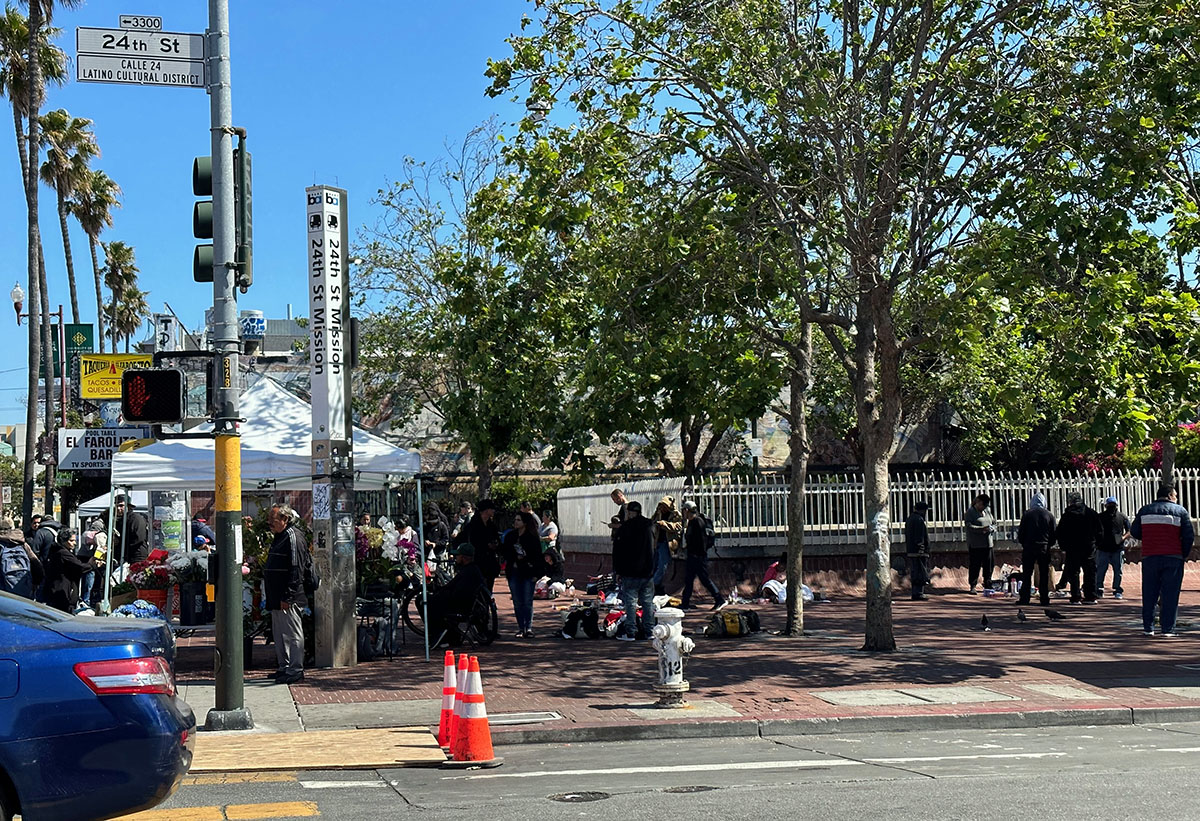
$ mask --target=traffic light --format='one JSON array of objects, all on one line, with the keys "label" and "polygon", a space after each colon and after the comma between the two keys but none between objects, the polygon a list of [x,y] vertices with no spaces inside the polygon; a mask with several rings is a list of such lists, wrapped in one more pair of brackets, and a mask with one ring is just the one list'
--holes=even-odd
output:
[{"label": "traffic light", "polygon": [[[252,283],[252,157],[243,145],[234,150],[235,261],[237,266],[235,283],[244,294]],[[193,234],[198,239],[213,239],[212,161],[210,156],[195,157],[193,162],[192,183],[194,196],[210,198],[195,202],[193,210]],[[193,277],[196,282],[213,282],[213,247],[212,243],[196,245],[193,258]]]},{"label": "traffic light", "polygon": [[177,368],[129,369],[122,374],[122,414],[126,422],[171,424],[181,421],[186,415],[186,381],[183,370]]}]

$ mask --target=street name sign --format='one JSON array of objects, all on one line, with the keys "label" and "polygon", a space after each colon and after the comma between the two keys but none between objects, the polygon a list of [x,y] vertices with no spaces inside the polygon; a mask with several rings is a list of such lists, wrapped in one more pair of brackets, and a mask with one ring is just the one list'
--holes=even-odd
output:
[{"label": "street name sign", "polygon": [[[86,27],[77,27],[77,80],[85,82],[106,82],[127,84],[206,88],[205,38],[203,34],[168,32],[138,28],[107,29]],[[122,24],[130,16],[122,16]]]}]

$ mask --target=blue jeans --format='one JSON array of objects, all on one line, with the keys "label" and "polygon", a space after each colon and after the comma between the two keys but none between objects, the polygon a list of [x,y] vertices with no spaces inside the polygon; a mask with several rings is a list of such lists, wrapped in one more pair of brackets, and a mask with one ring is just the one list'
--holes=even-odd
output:
[{"label": "blue jeans", "polygon": [[94,583],[96,571],[92,570],[82,574],[81,579],[81,589],[79,601],[81,605],[90,606],[91,595]]},{"label": "blue jeans", "polygon": [[1123,594],[1122,580],[1123,576],[1123,550],[1119,549],[1112,551],[1096,550],[1096,595],[1102,594],[1108,568],[1112,566],[1113,574],[1112,592]]},{"label": "blue jeans", "polygon": [[515,617],[517,622],[518,632],[525,632],[531,629],[535,583],[535,578],[516,575],[509,577],[508,581],[513,603]]},{"label": "blue jeans", "polygon": [[656,591],[662,586],[666,571],[671,562],[670,548],[668,542],[658,542],[656,552],[656,562],[652,580],[653,586]]},{"label": "blue jeans", "polygon": [[655,607],[653,601],[653,586],[651,578],[622,578],[621,587],[621,598],[624,603],[626,617],[624,625],[624,629],[627,635],[636,636],[639,632],[638,627],[637,611],[639,603],[642,610],[642,633],[648,636],[654,624]]},{"label": "blue jeans", "polygon": [[1167,556],[1142,556],[1142,612],[1144,629],[1148,631],[1153,627],[1155,608],[1161,597],[1160,624],[1163,633],[1169,633],[1174,631],[1179,599],[1183,577],[1184,562],[1181,555]]}]

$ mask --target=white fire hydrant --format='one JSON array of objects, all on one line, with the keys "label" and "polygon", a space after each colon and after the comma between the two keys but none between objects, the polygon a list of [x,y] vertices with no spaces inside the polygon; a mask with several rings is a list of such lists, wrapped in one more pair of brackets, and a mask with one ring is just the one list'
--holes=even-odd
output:
[{"label": "white fire hydrant", "polygon": [[653,644],[659,655],[659,682],[654,689],[659,694],[658,707],[687,707],[684,695],[691,687],[684,677],[684,664],[687,656],[694,648],[694,642],[682,633],[683,610],[675,608],[663,608],[656,611],[656,624],[653,629]]}]

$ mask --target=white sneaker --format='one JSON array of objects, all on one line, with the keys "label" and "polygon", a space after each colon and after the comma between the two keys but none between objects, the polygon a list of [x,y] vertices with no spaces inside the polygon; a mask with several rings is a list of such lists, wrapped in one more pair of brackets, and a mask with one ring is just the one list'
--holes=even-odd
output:
[{"label": "white sneaker", "polygon": [[1165,632],[1161,634],[1161,638],[1177,638],[1178,634],[1173,631],[1169,632]]},{"label": "white sneaker", "polygon": [[616,637],[618,641],[622,641],[631,642],[636,641],[636,637],[623,633]]}]

